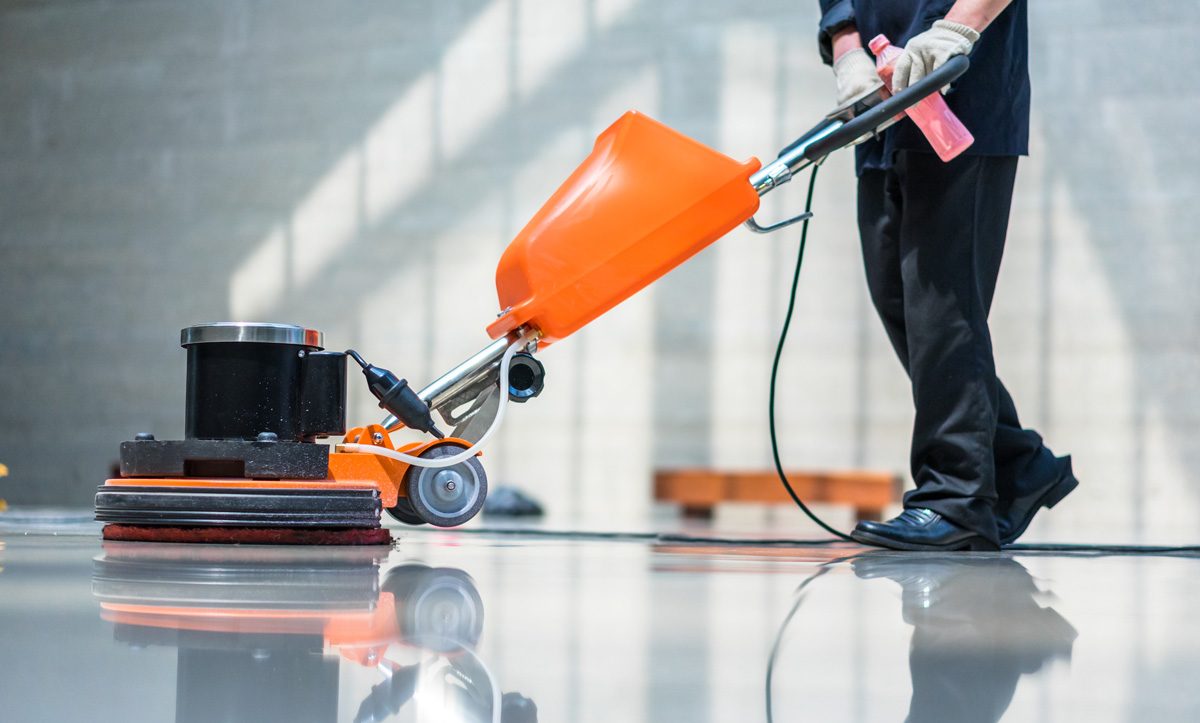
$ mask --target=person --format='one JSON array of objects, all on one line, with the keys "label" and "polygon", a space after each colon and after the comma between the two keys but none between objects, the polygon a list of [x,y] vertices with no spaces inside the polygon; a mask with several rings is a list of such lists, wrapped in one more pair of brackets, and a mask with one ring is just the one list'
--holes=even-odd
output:
[{"label": "person", "polygon": [[988,319],[1004,246],[1018,156],[1027,155],[1030,99],[1026,0],[820,0],[819,44],[824,62],[833,66],[839,104],[877,87],[880,81],[863,43],[881,33],[904,52],[894,65],[893,92],[900,91],[958,54],[970,55],[970,69],[946,91],[946,102],[976,139],[966,153],[944,164],[911,120],[903,120],[856,149],[859,230],[869,293],[890,341],[910,379],[915,408],[910,464],[916,488],[904,496],[904,511],[891,521],[861,521],[851,536],[863,543],[904,550],[994,550],[1019,538],[1040,508],[1053,506],[1077,486],[1069,457],[1056,458],[1035,431],[1021,427],[1013,399],[996,374]]}]

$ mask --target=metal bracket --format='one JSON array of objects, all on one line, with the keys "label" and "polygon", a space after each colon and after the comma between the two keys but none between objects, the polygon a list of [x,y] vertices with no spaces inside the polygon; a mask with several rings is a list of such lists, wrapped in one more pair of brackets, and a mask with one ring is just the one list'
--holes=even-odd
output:
[{"label": "metal bracket", "polygon": [[497,415],[501,397],[499,386],[495,385],[482,392],[467,412],[457,418],[451,436],[465,440],[473,444],[481,439],[483,435],[491,426]]},{"label": "metal bracket", "polygon": [[805,212],[791,218],[772,224],[765,226],[760,226],[752,216],[743,223],[750,231],[760,234],[767,234],[785,228],[801,221],[807,220],[813,216],[812,212]]},{"label": "metal bracket", "polygon": [[[439,413],[448,424],[455,427],[462,424],[476,414],[483,405],[484,399],[494,388],[498,389],[498,379],[494,378],[464,390],[453,398],[449,399],[430,409]],[[464,410],[459,412],[464,406],[468,407]]]}]

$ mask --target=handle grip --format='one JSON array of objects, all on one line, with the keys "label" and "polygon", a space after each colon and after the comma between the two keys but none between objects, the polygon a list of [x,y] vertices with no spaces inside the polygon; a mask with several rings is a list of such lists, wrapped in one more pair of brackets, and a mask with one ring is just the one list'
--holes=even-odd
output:
[{"label": "handle grip", "polygon": [[808,145],[802,154],[809,162],[815,162],[834,151],[851,144],[859,138],[872,132],[895,116],[912,107],[925,98],[963,75],[969,69],[969,59],[959,54],[913,85],[885,100],[859,115],[836,130]]}]

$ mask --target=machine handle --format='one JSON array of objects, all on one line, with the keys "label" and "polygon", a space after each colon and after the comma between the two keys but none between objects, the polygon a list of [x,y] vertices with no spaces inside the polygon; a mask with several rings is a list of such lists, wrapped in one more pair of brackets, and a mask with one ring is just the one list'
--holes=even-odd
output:
[{"label": "machine handle", "polygon": [[896,116],[959,77],[969,69],[969,61],[966,56],[955,56],[929,75],[897,94],[870,106],[882,91],[878,90],[836,111],[781,150],[777,158],[750,176],[749,181],[760,196],[788,182],[795,173],[819,161],[834,151],[849,145],[891,123]]},{"label": "machine handle", "polygon": [[964,54],[952,58],[921,80],[864,112],[827,135],[816,140],[805,148],[802,156],[810,162],[814,162],[870,133],[891,119],[958,78],[969,69],[969,60]]}]

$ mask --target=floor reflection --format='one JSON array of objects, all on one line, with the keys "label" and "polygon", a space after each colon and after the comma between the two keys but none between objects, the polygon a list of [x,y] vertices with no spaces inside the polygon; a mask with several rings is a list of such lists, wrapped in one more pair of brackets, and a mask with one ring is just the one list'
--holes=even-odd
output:
[{"label": "floor reflection", "polygon": [[[1197,558],[1060,554],[948,555],[872,553],[846,546],[710,545],[425,532],[410,534],[384,557],[375,550],[101,543],[90,536],[0,535],[0,721],[76,720],[165,721],[497,721],[547,720],[571,722],[876,721],[1200,720],[1200,691],[1191,683],[1200,667],[1200,627],[1193,612],[1200,597]],[[64,658],[80,673],[64,688]]]},{"label": "floor reflection", "polygon": [[521,723],[537,721],[536,704],[517,693],[502,693],[484,661],[474,653],[483,628],[484,604],[471,577],[459,568],[404,564],[389,569],[380,582],[380,568],[387,555],[370,548],[291,548],[105,543],[103,554],[94,560],[92,588],[104,620],[114,623],[114,640],[135,648],[163,646],[177,648],[176,722],[240,720],[253,721],[338,720],[339,668],[345,664],[376,670],[381,678],[357,708],[356,723],[388,720],[404,711],[414,719],[458,722],[495,721]]},{"label": "floor reflection", "polygon": [[858,556],[850,562],[859,579],[887,578],[901,585],[903,621],[914,627],[909,652],[912,694],[907,720],[916,723],[936,721],[999,721],[1009,707],[1022,675],[1036,673],[1052,660],[1070,660],[1077,633],[1073,626],[1053,608],[1039,603],[1054,596],[1039,589],[1027,569],[1014,559],[1003,557],[900,555],[881,553]]}]

